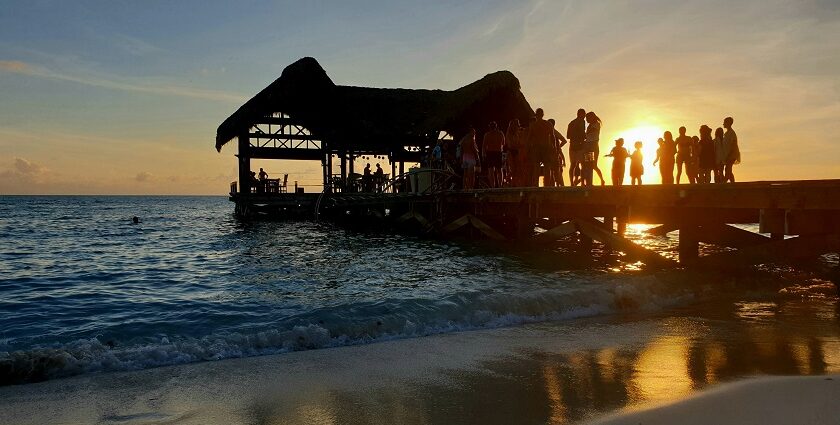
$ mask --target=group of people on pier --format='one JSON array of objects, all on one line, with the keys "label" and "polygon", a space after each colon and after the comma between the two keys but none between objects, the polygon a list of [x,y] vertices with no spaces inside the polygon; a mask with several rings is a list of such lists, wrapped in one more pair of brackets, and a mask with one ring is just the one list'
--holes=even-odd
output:
[{"label": "group of people on pier", "polygon": [[[596,113],[579,109],[575,118],[568,123],[565,136],[557,130],[555,120],[545,118],[544,110],[537,108],[534,116],[524,126],[516,119],[509,122],[504,133],[495,122],[491,122],[486,132],[479,138],[475,129],[471,127],[459,142],[448,144],[440,141],[431,152],[431,160],[439,167],[447,166],[463,174],[463,189],[476,188],[476,175],[479,170],[483,171],[489,187],[518,187],[539,186],[539,176],[543,176],[543,186],[565,186],[564,170],[567,166],[570,186],[591,186],[596,175],[603,186],[606,182],[599,167],[601,120]],[[699,129],[699,136],[687,136],[685,127],[679,128],[679,136],[675,139],[669,130],[658,141],[659,146],[653,165],[658,165],[663,184],[680,184],[684,172],[689,183],[734,182],[733,166],[741,161],[736,132],[732,128],[734,120],[728,116],[712,137],[712,129],[704,124]],[[624,138],[618,138],[607,156],[612,158],[611,176],[613,185],[623,185],[626,172],[626,161],[630,160],[629,172],[632,185],[641,185],[644,169],[643,141],[634,141],[632,153],[624,147]],[[568,144],[568,158],[562,151]]]}]

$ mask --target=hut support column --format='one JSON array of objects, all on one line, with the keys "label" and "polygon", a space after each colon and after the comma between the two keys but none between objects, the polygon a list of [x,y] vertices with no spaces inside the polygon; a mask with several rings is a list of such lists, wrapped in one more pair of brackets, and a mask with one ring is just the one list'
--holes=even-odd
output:
[{"label": "hut support column", "polygon": [[339,154],[341,158],[340,169],[341,173],[342,191],[343,191],[346,186],[347,178],[347,160],[346,153],[342,152]]},{"label": "hut support column", "polygon": [[247,131],[239,135],[238,140],[239,185],[239,195],[249,196],[251,192],[251,185],[249,147],[249,136]]}]

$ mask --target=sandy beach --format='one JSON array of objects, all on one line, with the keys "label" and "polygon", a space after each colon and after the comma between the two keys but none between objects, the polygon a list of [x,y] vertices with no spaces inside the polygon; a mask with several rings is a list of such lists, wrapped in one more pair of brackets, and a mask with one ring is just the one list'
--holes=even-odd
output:
[{"label": "sandy beach", "polygon": [[627,412],[588,422],[588,425],[605,425],[638,424],[652,425],[665,424],[707,424],[711,423],[724,424],[836,424],[840,415],[840,374],[825,376],[797,377],[765,377],[749,379],[741,382],[726,384],[681,401],[636,412]]},{"label": "sandy beach", "polygon": [[[762,320],[721,321],[714,313],[699,318],[692,309],[667,317],[655,318],[625,315],[440,335],[370,344],[116,373],[105,373],[0,388],[0,422],[5,424],[82,423],[119,424],[270,424],[395,423],[418,424],[449,423],[575,423],[592,420],[602,423],[825,423],[840,414],[837,396],[840,370],[840,341],[830,319],[824,326],[797,327],[797,322]],[[800,321],[817,321],[819,315],[836,314],[830,304],[791,302],[786,308],[797,313]],[[762,375],[820,375],[811,377],[751,378]]]}]

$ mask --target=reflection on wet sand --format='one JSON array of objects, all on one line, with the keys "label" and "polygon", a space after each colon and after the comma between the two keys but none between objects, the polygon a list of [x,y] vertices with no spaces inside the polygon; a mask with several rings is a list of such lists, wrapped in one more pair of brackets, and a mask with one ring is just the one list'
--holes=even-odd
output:
[{"label": "reflection on wet sand", "polygon": [[735,303],[699,318],[688,312],[684,316],[662,319],[658,335],[633,346],[614,346],[568,353],[530,352],[518,356],[489,360],[476,370],[456,370],[447,372],[449,380],[446,384],[399,385],[372,391],[328,391],[311,400],[313,407],[300,408],[294,412],[277,410],[256,423],[499,423],[574,423],[615,409],[676,400],[707,386],[749,375],[840,373],[840,330],[836,300],[791,300],[771,303]]}]

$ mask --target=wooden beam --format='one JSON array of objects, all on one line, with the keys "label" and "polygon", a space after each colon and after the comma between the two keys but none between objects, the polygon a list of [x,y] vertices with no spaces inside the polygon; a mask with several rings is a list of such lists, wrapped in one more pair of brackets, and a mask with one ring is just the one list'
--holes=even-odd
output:
[{"label": "wooden beam", "polygon": [[493,229],[483,221],[471,214],[466,214],[450,223],[440,230],[444,233],[449,233],[459,229],[464,226],[470,225],[492,239],[499,240],[505,240],[506,238],[501,234]]},{"label": "wooden beam", "polygon": [[451,222],[447,225],[440,230],[444,233],[449,233],[454,231],[470,223],[470,216],[471,215],[467,214]]},{"label": "wooden beam", "polygon": [[540,234],[535,235],[532,240],[539,242],[545,242],[557,240],[577,233],[577,227],[573,221],[569,221]]},{"label": "wooden beam", "polygon": [[625,253],[628,257],[640,260],[651,266],[664,268],[669,267],[675,267],[677,264],[673,261],[664,257],[653,251],[647,249],[611,232],[606,231],[590,219],[576,219],[573,220],[578,230],[584,235],[601,242]]},{"label": "wooden beam", "polygon": [[501,234],[488,225],[483,221],[476,217],[468,213],[470,224],[488,237],[495,240],[506,240],[506,238]]},{"label": "wooden beam", "polygon": [[250,146],[247,150],[247,154],[250,158],[261,159],[275,159],[298,160],[320,160],[324,157],[326,152],[321,149],[289,148],[261,147],[256,147]]},{"label": "wooden beam", "polygon": [[258,132],[249,133],[250,138],[255,139],[266,139],[273,140],[271,139],[282,140],[309,141],[313,141],[320,142],[319,138],[313,135],[301,134],[268,133]]},{"label": "wooden beam", "polygon": [[664,236],[671,232],[679,229],[679,226],[673,223],[666,223],[646,230],[646,233],[656,236]]},{"label": "wooden beam", "polygon": [[699,226],[699,230],[697,236],[701,242],[723,246],[739,248],[748,246],[764,244],[770,241],[768,237],[741,229],[730,225],[722,224],[717,225],[705,225]]}]

